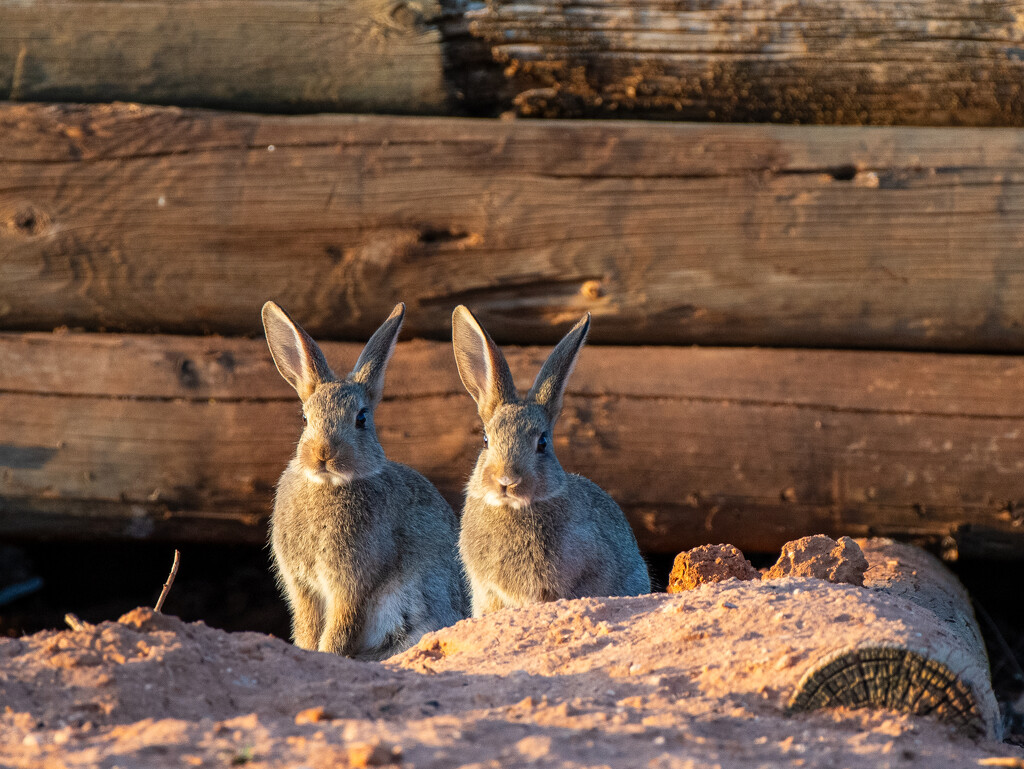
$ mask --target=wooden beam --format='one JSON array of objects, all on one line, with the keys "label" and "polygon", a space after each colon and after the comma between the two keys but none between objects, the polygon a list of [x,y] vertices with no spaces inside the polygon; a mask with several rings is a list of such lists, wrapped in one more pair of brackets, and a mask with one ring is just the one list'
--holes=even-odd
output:
[{"label": "wooden beam", "polygon": [[[785,541],[808,534],[887,535],[945,544],[965,555],[1020,555],[1024,550],[1021,481],[1024,463],[1024,359],[1018,357],[741,349],[587,347],[578,366],[553,444],[564,466],[601,483],[626,510],[646,551],[674,552],[708,542],[731,542],[750,552],[775,550]],[[297,399],[275,372],[262,340],[86,334],[2,334],[0,343],[0,532],[37,535],[53,533],[263,541],[273,488],[300,431]],[[449,344],[418,341],[399,344],[377,422],[388,455],[422,470],[457,507],[480,444],[481,428],[472,403],[457,378]],[[521,385],[531,381],[547,349],[509,348],[509,361]],[[360,345],[329,343],[324,348],[334,368],[342,372],[355,362]]]},{"label": "wooden beam", "polygon": [[[553,4],[524,0],[493,0],[476,5],[459,20],[469,40],[484,43],[503,70],[495,85],[520,115],[565,116],[641,115],[675,119],[826,124],[1018,126],[1024,124],[1024,33],[1019,3],[985,0],[967,5],[951,0],[877,2],[872,0],[837,3],[821,0],[745,2],[741,0],[678,3],[670,0],[570,0]],[[458,60],[460,46],[452,43],[449,57]]]},{"label": "wooden beam", "polygon": [[0,328],[48,330],[58,326],[150,332],[260,334],[259,306],[274,297],[319,338],[365,339],[400,299],[409,305],[406,335],[447,339],[453,305],[468,302],[500,342],[552,344],[585,310],[594,313],[593,341],[626,344],[714,344],[1024,351],[1024,183],[1024,139],[1019,131],[712,126],[613,122],[523,122],[329,116],[286,118],[120,105],[78,106],[0,105],[0,254]]},{"label": "wooden beam", "polygon": [[25,101],[126,101],[294,112],[341,111],[443,113],[447,103],[440,32],[428,22],[439,10],[435,1],[391,2],[384,0],[350,0],[312,3],[301,0],[193,0],[177,1],[79,0],[75,2],[0,0],[0,98]]},{"label": "wooden beam", "polygon": [[554,4],[518,0],[418,2],[373,0],[188,0],[181,2],[106,0],[0,0],[0,98],[19,100],[110,101],[240,108],[261,111],[369,111],[433,114],[455,111],[492,115],[503,110],[544,116],[629,115],[695,120],[842,124],[1016,126],[1024,124],[1024,68],[1019,7],[996,0],[969,3],[854,0],[839,7],[828,0],[678,3],[665,0],[571,0]]}]

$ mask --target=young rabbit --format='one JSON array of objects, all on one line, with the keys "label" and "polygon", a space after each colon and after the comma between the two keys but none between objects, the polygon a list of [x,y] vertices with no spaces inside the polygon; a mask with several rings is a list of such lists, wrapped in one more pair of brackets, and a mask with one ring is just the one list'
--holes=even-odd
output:
[{"label": "young rabbit", "polygon": [[277,369],[301,397],[304,426],[295,455],[280,478],[271,523],[271,542],[276,572],[291,609],[295,644],[302,647],[364,659],[382,660],[411,646],[425,633],[447,626],[466,616],[466,594],[457,552],[457,520],[450,506],[424,477],[407,466],[388,461],[374,431],[374,411],[381,399],[386,366],[394,350],[406,308],[400,303],[367,343],[350,374],[342,380],[335,376],[314,340],[276,304],[268,301],[261,310],[266,336]]},{"label": "young rabbit", "polygon": [[463,383],[476,402],[485,429],[484,446],[469,482],[461,526],[459,547],[470,583],[474,617],[499,608],[584,596],[636,595],[651,592],[649,574],[631,529],[619,507],[606,492],[584,477],[564,472],[555,456],[552,431],[561,410],[564,390],[589,329],[590,315],[582,319],[555,347],[525,398],[519,398],[506,359],[466,306],[458,306],[453,313],[453,342],[457,365]]}]

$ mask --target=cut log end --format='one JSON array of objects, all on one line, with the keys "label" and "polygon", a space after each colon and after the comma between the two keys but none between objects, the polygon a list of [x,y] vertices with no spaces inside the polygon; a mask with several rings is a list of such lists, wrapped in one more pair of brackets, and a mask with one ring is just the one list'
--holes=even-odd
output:
[{"label": "cut log end", "polygon": [[984,718],[969,686],[942,663],[905,648],[880,646],[867,646],[842,650],[825,659],[802,678],[789,702],[790,711],[805,711],[834,707],[863,708],[883,708],[915,715],[927,715],[949,724],[973,736],[984,735],[987,731]]}]

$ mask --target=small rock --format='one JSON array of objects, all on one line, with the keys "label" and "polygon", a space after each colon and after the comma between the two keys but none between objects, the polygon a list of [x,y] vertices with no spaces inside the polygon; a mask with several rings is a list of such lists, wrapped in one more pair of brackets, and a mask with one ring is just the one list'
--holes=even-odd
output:
[{"label": "small rock", "polygon": [[769,580],[788,576],[811,577],[838,583],[847,583],[863,587],[868,564],[862,551],[855,541],[847,537],[841,537],[838,541],[824,535],[815,535],[788,542],[783,546],[779,560],[763,577]]},{"label": "small rock", "polygon": [[518,741],[515,746],[516,750],[530,763],[539,762],[550,755],[552,746],[552,738],[544,736],[529,736]]},{"label": "small rock", "polygon": [[360,769],[371,766],[381,766],[399,762],[401,758],[401,749],[393,747],[379,740],[364,742],[355,742],[347,745],[347,757],[349,765]]},{"label": "small rock", "polygon": [[324,708],[319,706],[306,709],[301,711],[296,714],[294,721],[296,725],[312,724],[330,720],[333,718],[325,712]]},{"label": "small rock", "polygon": [[677,555],[674,562],[667,591],[671,593],[691,590],[703,584],[719,582],[732,578],[743,580],[751,580],[758,579],[760,575],[737,547],[727,544],[701,546]]}]

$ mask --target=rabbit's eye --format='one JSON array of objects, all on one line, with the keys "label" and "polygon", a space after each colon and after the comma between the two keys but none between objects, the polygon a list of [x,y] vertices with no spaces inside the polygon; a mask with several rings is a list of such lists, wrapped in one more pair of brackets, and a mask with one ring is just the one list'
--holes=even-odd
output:
[{"label": "rabbit's eye", "polygon": [[302,421],[304,426],[308,424],[308,420],[306,415],[303,411],[300,415],[301,415]]},{"label": "rabbit's eye", "polygon": [[355,425],[357,429],[365,429],[366,421],[367,409],[363,408],[357,414],[355,420]]},{"label": "rabbit's eye", "polygon": [[485,448],[488,448],[489,442],[488,437],[486,433],[484,433],[483,436],[483,443]]},{"label": "rabbit's eye", "polygon": [[537,445],[536,449],[537,453],[541,454],[545,453],[548,441],[545,435],[541,434],[537,441]]}]

